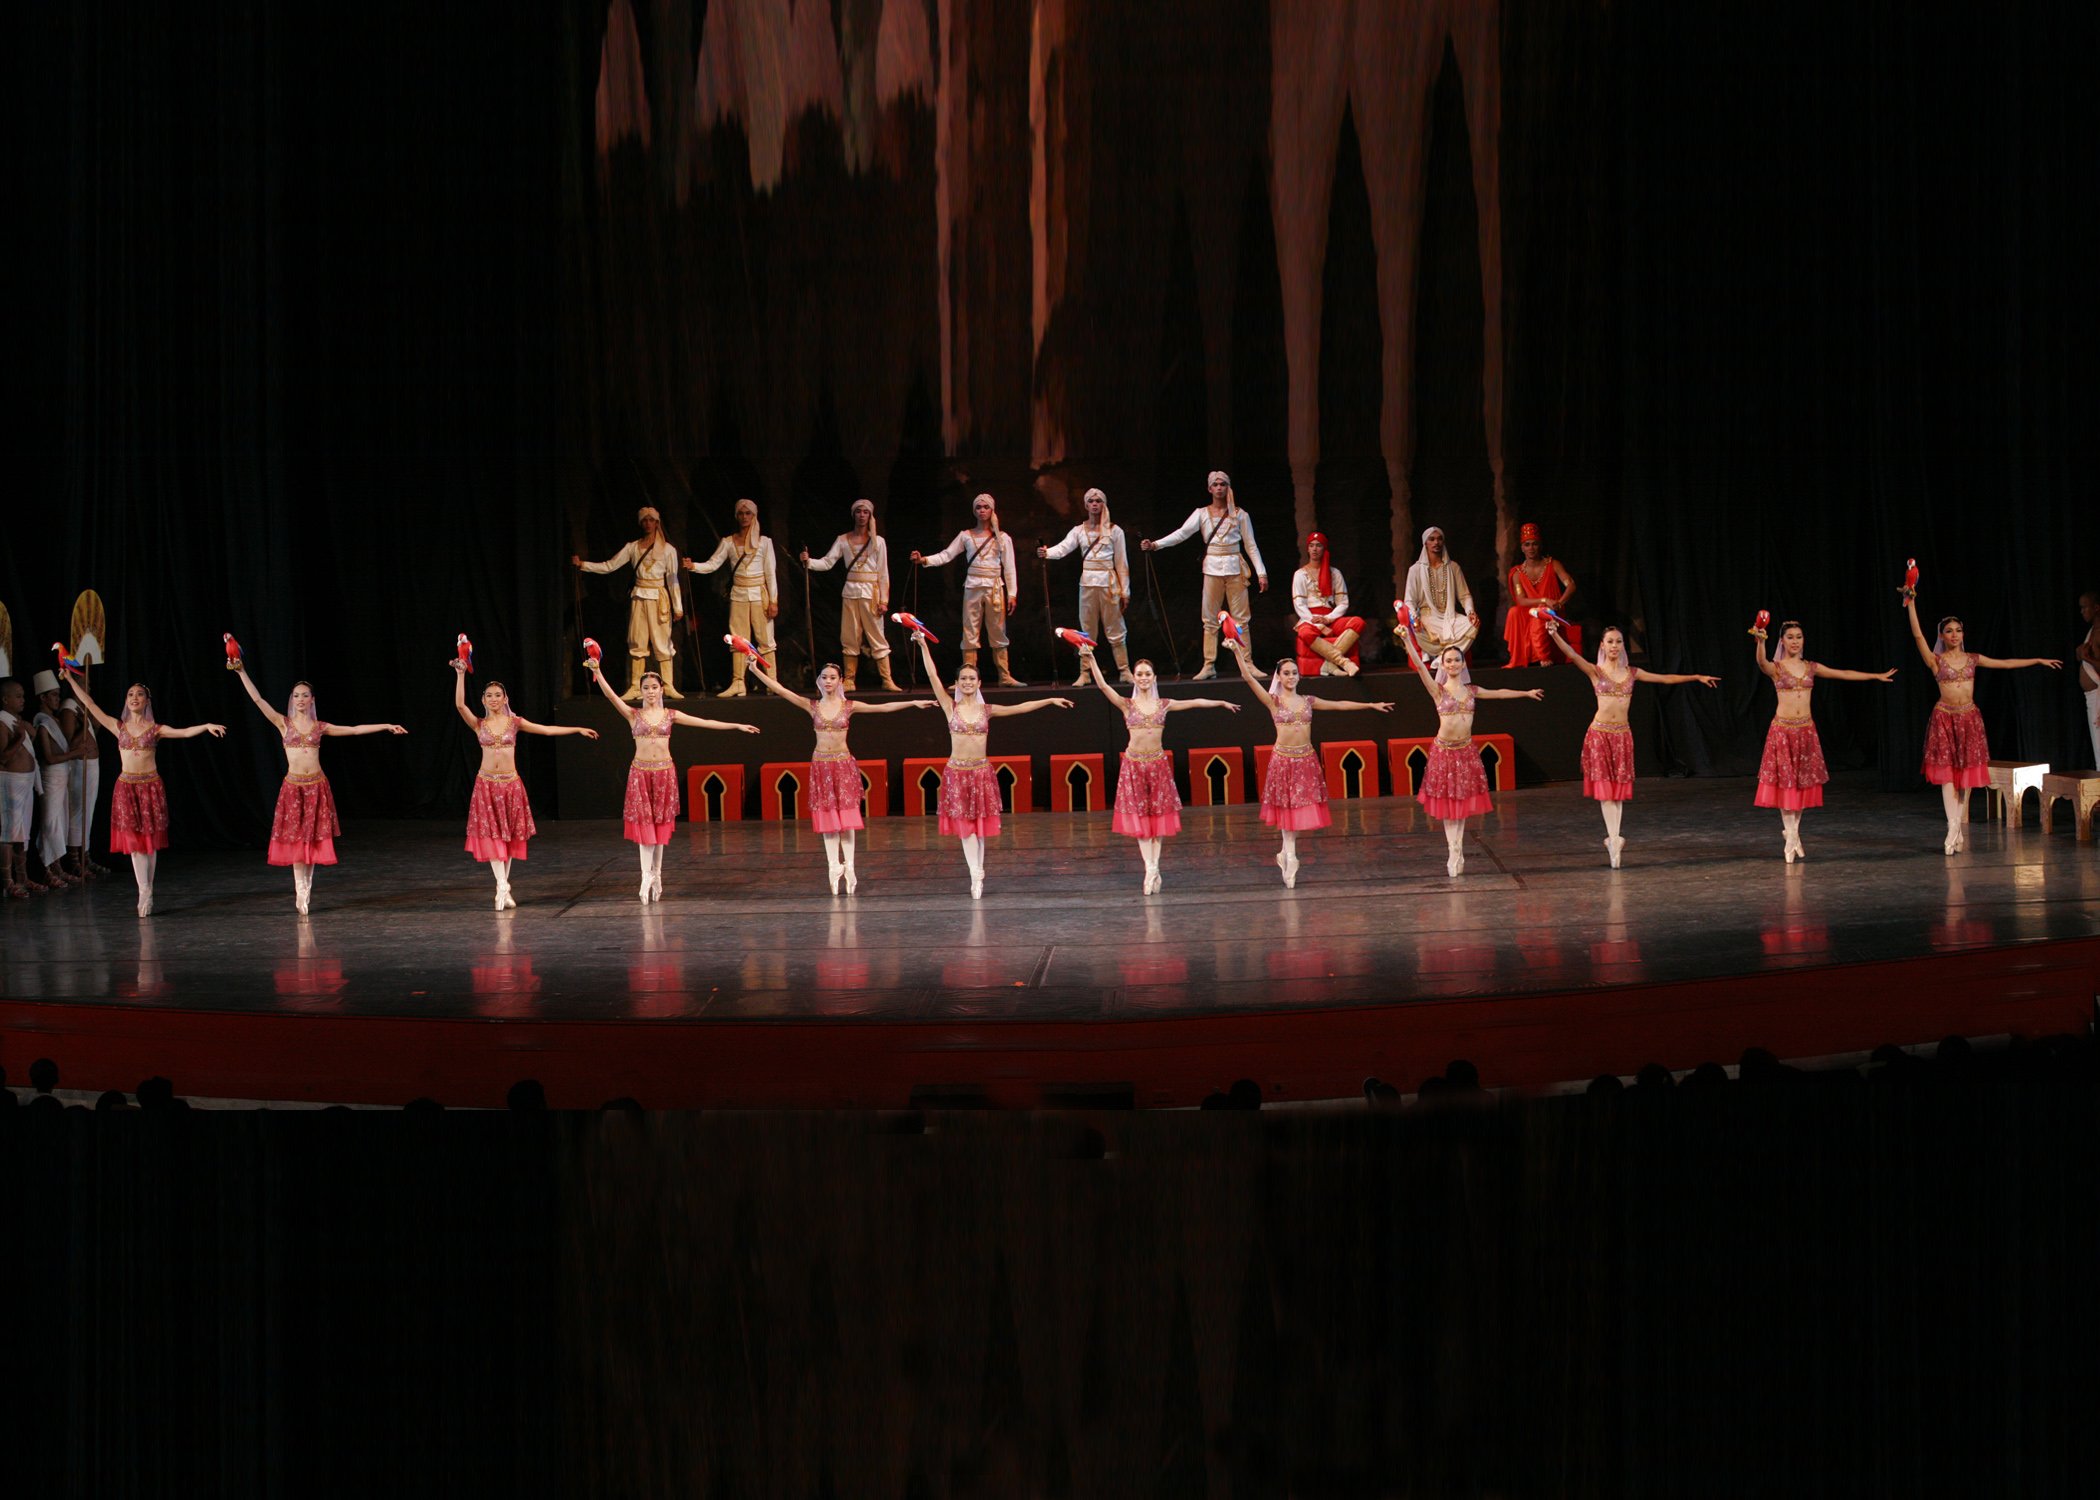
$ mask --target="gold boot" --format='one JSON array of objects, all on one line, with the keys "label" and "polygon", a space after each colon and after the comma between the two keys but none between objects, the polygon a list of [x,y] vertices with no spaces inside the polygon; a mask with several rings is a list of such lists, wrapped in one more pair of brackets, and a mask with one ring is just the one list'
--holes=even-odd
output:
[{"label": "gold boot", "polygon": [[1118,682],[1128,684],[1134,681],[1130,668],[1127,641],[1115,641],[1110,644],[1118,670]]},{"label": "gold boot", "polygon": [[897,692],[901,690],[891,674],[889,657],[886,655],[873,658],[879,675],[882,689],[889,692]]},{"label": "gold boot", "polygon": [[997,674],[997,684],[1003,686],[1025,686],[1026,684],[1015,678],[1009,668],[1008,651],[1003,648],[994,652]]},{"label": "gold boot", "polygon": [[656,667],[663,684],[663,696],[666,701],[682,701],[683,696],[675,687],[674,676],[675,658],[657,659]]},{"label": "gold boot", "polygon": [[855,690],[859,656],[855,653],[844,653],[842,660],[841,672],[843,689],[847,691]]},{"label": "gold boot", "polygon": [[630,682],[622,696],[625,701],[639,702],[642,694],[641,679],[645,672],[645,659],[639,656],[630,656]]},{"label": "gold boot", "polygon": [[1311,651],[1323,659],[1322,675],[1347,675],[1347,658],[1340,653],[1335,644],[1323,638],[1316,637],[1308,643]]}]

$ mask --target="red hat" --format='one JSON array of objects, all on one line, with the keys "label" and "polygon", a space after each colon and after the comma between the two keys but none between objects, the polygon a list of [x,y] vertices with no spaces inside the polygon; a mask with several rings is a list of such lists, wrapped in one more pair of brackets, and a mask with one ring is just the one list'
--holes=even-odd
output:
[{"label": "red hat", "polygon": [[1542,540],[1540,529],[1537,524],[1528,522],[1521,525],[1519,538],[1520,542],[1537,542]]}]

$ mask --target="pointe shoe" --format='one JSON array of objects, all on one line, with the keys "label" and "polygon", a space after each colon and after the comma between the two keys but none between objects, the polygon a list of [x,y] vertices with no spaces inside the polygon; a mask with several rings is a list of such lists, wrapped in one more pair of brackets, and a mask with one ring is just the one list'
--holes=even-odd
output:
[{"label": "pointe shoe", "polygon": [[651,898],[650,894],[651,882],[649,877],[645,875],[640,880],[638,900],[642,903],[647,904]]},{"label": "pointe shoe", "polygon": [[983,884],[983,877],[981,873],[973,873],[971,877],[971,896],[973,900],[981,899]]},{"label": "pointe shoe", "polygon": [[153,900],[151,891],[141,893],[137,905],[137,915],[141,917],[151,916],[153,909]]},{"label": "pointe shoe", "polygon": [[1290,855],[1284,867],[1284,880],[1287,889],[1294,889],[1296,878],[1301,864],[1295,855]]},{"label": "pointe shoe", "polygon": [[1605,842],[1607,849],[1611,868],[1616,869],[1621,868],[1621,855],[1626,842],[1623,836],[1607,836]]},{"label": "pointe shoe", "polygon": [[648,900],[653,903],[660,902],[662,895],[662,882],[660,873],[653,873],[650,878]]},{"label": "pointe shoe", "polygon": [[1943,842],[1943,853],[1950,856],[1956,853],[1961,845],[1956,831],[1950,830]]},{"label": "pointe shoe", "polygon": [[295,909],[297,914],[301,916],[308,916],[310,903],[308,893],[298,891],[295,895]]},{"label": "pointe shoe", "polygon": [[1464,856],[1461,850],[1452,850],[1447,861],[1447,874],[1451,877],[1455,878],[1462,874],[1464,866]]},{"label": "pointe shoe", "polygon": [[846,862],[843,866],[845,889],[847,895],[853,895],[857,889],[857,879],[854,867],[851,862]]},{"label": "pointe shoe", "polygon": [[840,894],[844,873],[844,867],[842,862],[830,862],[827,866],[829,893],[835,896]]}]

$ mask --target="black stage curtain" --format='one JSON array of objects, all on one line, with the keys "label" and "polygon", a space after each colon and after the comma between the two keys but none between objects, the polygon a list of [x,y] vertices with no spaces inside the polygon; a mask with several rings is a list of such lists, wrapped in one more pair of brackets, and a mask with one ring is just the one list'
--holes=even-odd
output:
[{"label": "black stage curtain", "polygon": [[0,1112],[12,1374],[0,1434],[23,1494],[1061,1495],[2079,1495],[2091,1493],[2100,1163],[2094,1045],[2088,1040],[1858,1073],[1709,1077],[1609,1094],[1499,1105],[1473,1093],[1424,1110],[1237,1116],[731,1116]]},{"label": "black stage curtain", "polygon": [[[458,812],[472,765],[441,662],[462,629],[529,715],[582,685],[567,656],[579,631],[622,637],[620,590],[591,580],[578,618],[567,554],[615,549],[646,498],[688,550],[707,549],[738,493],[757,496],[785,547],[826,545],[853,494],[873,495],[898,552],[946,540],[978,487],[998,490],[1024,543],[1068,525],[1039,497],[1012,360],[991,360],[961,454],[942,453],[934,109],[915,94],[876,113],[851,162],[837,123],[819,112],[789,122],[780,180],[754,185],[741,121],[694,128],[692,71],[711,8],[633,6],[653,133],[599,148],[594,105],[607,6],[334,9],[220,0],[188,7],[25,6],[7,22],[23,209],[8,250],[18,271],[20,474],[0,575],[22,665],[34,668],[83,586],[106,596],[113,632],[104,696],[143,678],[167,720],[239,723],[233,744],[175,746],[168,769],[182,836],[260,843],[278,752],[216,662],[221,630],[240,635],[271,698],[309,676],[329,717],[409,722],[410,741],[335,747],[328,762],[347,814]],[[1818,708],[1831,759],[1912,787],[1929,689],[1893,608],[1904,557],[1919,557],[1928,615],[1960,610],[1986,653],[2065,654],[2077,637],[2075,593],[2100,579],[2091,425],[2075,417],[2100,344],[2091,259],[2100,111],[2080,67],[2100,40],[2093,6],[2046,0],[1960,15],[1894,4],[1508,3],[1501,28],[1506,434],[1510,499],[1583,579],[1582,615],[1630,624],[1658,667],[1722,672],[1723,691],[1667,695],[1668,763],[1700,774],[1749,771],[1772,702],[1740,634],[1756,607],[1805,619],[1817,659],[1906,669],[1897,687],[1832,689]],[[1106,482],[1127,529],[1155,534],[1184,515],[1221,444],[1258,513],[1277,589],[1258,605],[1262,654],[1283,649],[1289,534],[1279,288],[1258,130],[1187,138],[1159,113],[1174,93],[1267,111],[1267,50],[1179,45],[1177,26],[1211,34],[1196,5],[1131,28],[1106,8],[1068,44],[1091,69],[1097,189],[1074,188],[1094,249],[1033,381],[1089,389],[1058,482]],[[1478,415],[1477,269],[1461,74],[1447,62],[1432,103],[1419,294],[1417,516],[1451,529],[1482,595],[1493,592]],[[1387,485],[1377,450],[1375,261],[1354,119],[1342,129],[1326,259],[1319,507],[1366,609],[1383,595]],[[984,142],[987,191],[967,272],[973,349],[1029,347],[1025,138],[1005,130]],[[1988,677],[1978,692],[1998,752],[2083,765],[2080,702],[2067,673]],[[1026,16],[969,6],[973,90],[1027,98]],[[1161,560],[1167,618],[1192,661],[1195,567],[1186,548]],[[1239,247],[1225,294],[1204,293],[1193,249],[1197,224]],[[1042,676],[1040,576],[1025,559],[1019,661]],[[721,631],[719,582],[701,586],[687,655]],[[924,584],[922,610],[951,616],[960,594],[953,568]],[[1196,371],[1216,346],[1229,321],[1232,374],[1209,390]],[[837,587],[816,587],[817,657],[830,655]],[[1166,642],[1141,590],[1136,646],[1164,659]],[[553,812],[547,745],[534,746],[526,770]],[[799,642],[799,585],[789,567],[782,634]],[[861,7],[832,22],[867,45]],[[1073,352],[1084,327],[1113,358]]]}]

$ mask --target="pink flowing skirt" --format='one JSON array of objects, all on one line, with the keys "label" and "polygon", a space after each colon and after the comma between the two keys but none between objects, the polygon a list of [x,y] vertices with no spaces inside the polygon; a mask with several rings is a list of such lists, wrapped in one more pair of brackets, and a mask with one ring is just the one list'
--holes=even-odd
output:
[{"label": "pink flowing skirt", "polygon": [[648,846],[665,845],[671,841],[680,812],[680,794],[675,767],[668,763],[644,765],[636,763],[631,766],[625,790],[623,806],[623,837],[629,841]]},{"label": "pink flowing skirt", "polygon": [[1163,751],[1144,759],[1125,754],[1121,759],[1111,827],[1114,833],[1140,838],[1159,838],[1177,835],[1181,828],[1180,801],[1169,754]]},{"label": "pink flowing skirt", "polygon": [[1632,799],[1635,778],[1633,736],[1629,726],[1601,727],[1593,724],[1586,733],[1580,755],[1584,796],[1600,801],[1623,802]]},{"label": "pink flowing skirt", "polygon": [[317,773],[309,778],[287,776],[282,783],[274,814],[266,862],[273,866],[300,865],[333,865],[338,863],[333,840],[341,831],[330,785],[325,776]]},{"label": "pink flowing skirt", "polygon": [[1812,720],[1792,724],[1775,718],[1769,730],[1762,756],[1754,805],[1796,811],[1823,806],[1822,787],[1829,779],[1818,735]]},{"label": "pink flowing skirt", "polygon": [[1493,809],[1484,767],[1478,752],[1472,745],[1453,746],[1433,741],[1417,799],[1431,817],[1439,821],[1456,821],[1484,814]]},{"label": "pink flowing skirt", "polygon": [[[822,834],[861,830],[865,824],[860,810],[863,792],[857,761],[849,752],[837,755],[812,759],[809,766],[807,805],[815,831]],[[995,786],[994,804],[995,812],[997,803]]]},{"label": "pink flowing skirt", "polygon": [[1264,823],[1281,830],[1300,831],[1329,827],[1331,820],[1323,769],[1315,751],[1309,746],[1297,753],[1278,750],[1271,755],[1262,786],[1260,816]]},{"label": "pink flowing skirt", "polygon": [[1928,781],[1939,786],[1950,784],[1964,790],[1987,786],[1989,754],[1985,729],[1979,712],[1972,707],[1962,712],[1950,711],[1943,702],[1934,707],[1928,722],[1922,770]]},{"label": "pink flowing skirt", "polygon": [[938,813],[938,830],[942,835],[990,837],[999,833],[1001,825],[1001,803],[997,776],[988,762],[959,765],[951,760],[944,768]]},{"label": "pink flowing skirt", "polygon": [[478,861],[517,860],[527,858],[527,841],[537,832],[524,786],[516,776],[498,778],[477,774],[468,815],[465,849]]},{"label": "pink flowing skirt", "polygon": [[124,854],[152,854],[169,846],[169,818],[164,786],[156,772],[139,775],[122,774],[113,788],[110,819],[112,852]]}]

